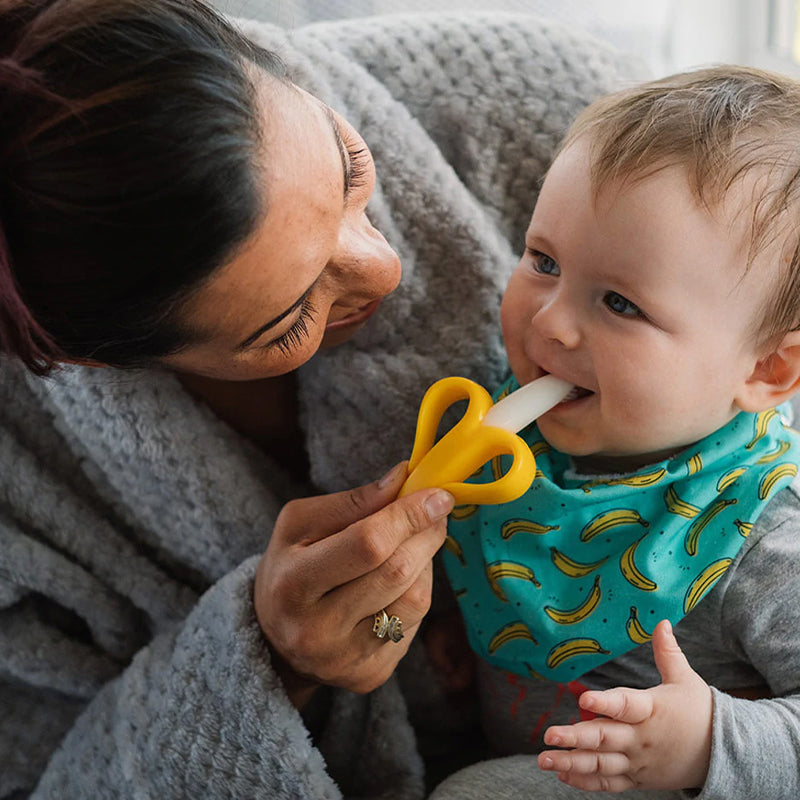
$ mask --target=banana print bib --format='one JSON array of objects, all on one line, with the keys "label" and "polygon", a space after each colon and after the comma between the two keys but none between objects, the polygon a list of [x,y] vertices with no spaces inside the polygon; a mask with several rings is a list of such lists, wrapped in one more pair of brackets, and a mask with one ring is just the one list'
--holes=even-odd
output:
[{"label": "banana print bib", "polygon": [[[574,474],[569,457],[549,447],[534,424],[521,434],[536,456],[537,475],[529,491],[516,502],[498,506],[459,506],[450,515],[444,561],[463,614],[473,650],[498,667],[521,675],[568,682],[650,639],[654,625],[666,617],[674,624],[693,609],[729,567],[769,499],[796,476],[800,462],[800,435],[784,424],[776,408],[756,414],[740,413],[727,425],[675,457],[626,475],[588,479]],[[494,479],[503,468],[502,457],[483,467],[471,480],[485,482]],[[517,387],[508,383],[500,393]]]}]

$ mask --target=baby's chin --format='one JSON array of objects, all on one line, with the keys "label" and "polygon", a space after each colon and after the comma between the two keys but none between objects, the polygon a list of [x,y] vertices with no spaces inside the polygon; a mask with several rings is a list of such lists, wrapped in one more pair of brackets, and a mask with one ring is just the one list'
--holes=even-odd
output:
[{"label": "baby's chin", "polygon": [[634,472],[645,467],[662,462],[683,451],[688,445],[681,445],[654,452],[646,452],[606,448],[598,449],[596,440],[592,442],[582,440],[575,430],[565,432],[559,425],[550,425],[545,415],[539,422],[539,431],[542,436],[554,449],[571,457],[577,471],[586,474],[620,474]]}]

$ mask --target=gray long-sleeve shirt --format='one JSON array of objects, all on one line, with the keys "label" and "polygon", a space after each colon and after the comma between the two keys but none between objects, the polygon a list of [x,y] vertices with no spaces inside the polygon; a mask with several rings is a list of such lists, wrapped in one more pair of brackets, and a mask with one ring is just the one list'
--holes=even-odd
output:
[{"label": "gray long-sleeve shirt", "polygon": [[[797,482],[777,495],[764,510],[731,567],[699,605],[675,626],[676,637],[691,666],[713,687],[714,702],[711,765],[700,800],[780,800],[800,797],[800,626],[796,621],[800,604],[800,486]],[[487,666],[481,668],[483,721],[491,742],[498,755],[543,750],[542,735],[548,726],[578,720],[576,697],[582,687],[567,688],[553,683],[514,679],[510,683],[503,674]],[[650,644],[641,646],[581,677],[578,682],[589,689],[605,689],[620,686],[646,688],[660,683]],[[726,692],[763,687],[773,698],[754,701],[734,697]],[[637,792],[636,797],[647,800],[649,794]],[[539,798],[535,791],[528,797]]]}]

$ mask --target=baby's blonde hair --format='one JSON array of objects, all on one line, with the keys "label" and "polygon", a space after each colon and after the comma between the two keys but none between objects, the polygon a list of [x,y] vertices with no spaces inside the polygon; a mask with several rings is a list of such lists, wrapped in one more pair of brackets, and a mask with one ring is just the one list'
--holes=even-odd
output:
[{"label": "baby's blonde hair", "polygon": [[757,334],[768,341],[798,327],[800,320],[800,83],[783,75],[737,66],[721,66],[669,76],[603,97],[586,108],[575,121],[561,146],[562,150],[580,137],[589,136],[592,161],[592,182],[596,191],[614,181],[638,180],[669,166],[685,166],[693,192],[707,206],[718,203],[738,180],[751,173],[766,178],[765,189],[753,205],[748,268],[759,251],[770,242],[783,239],[786,267],[779,267],[775,293]]}]

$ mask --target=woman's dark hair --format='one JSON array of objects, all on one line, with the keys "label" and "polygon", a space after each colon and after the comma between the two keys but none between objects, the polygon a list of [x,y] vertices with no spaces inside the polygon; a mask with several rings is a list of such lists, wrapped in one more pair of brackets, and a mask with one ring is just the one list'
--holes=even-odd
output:
[{"label": "woman's dark hair", "polygon": [[0,0],[0,351],[18,357],[36,374],[44,374],[65,358],[92,359],[121,367],[146,365],[188,343],[176,312],[188,293],[231,257],[265,211],[265,198],[257,179],[262,126],[254,82],[254,65],[283,80],[284,67],[277,57],[252,45],[200,0]]}]

